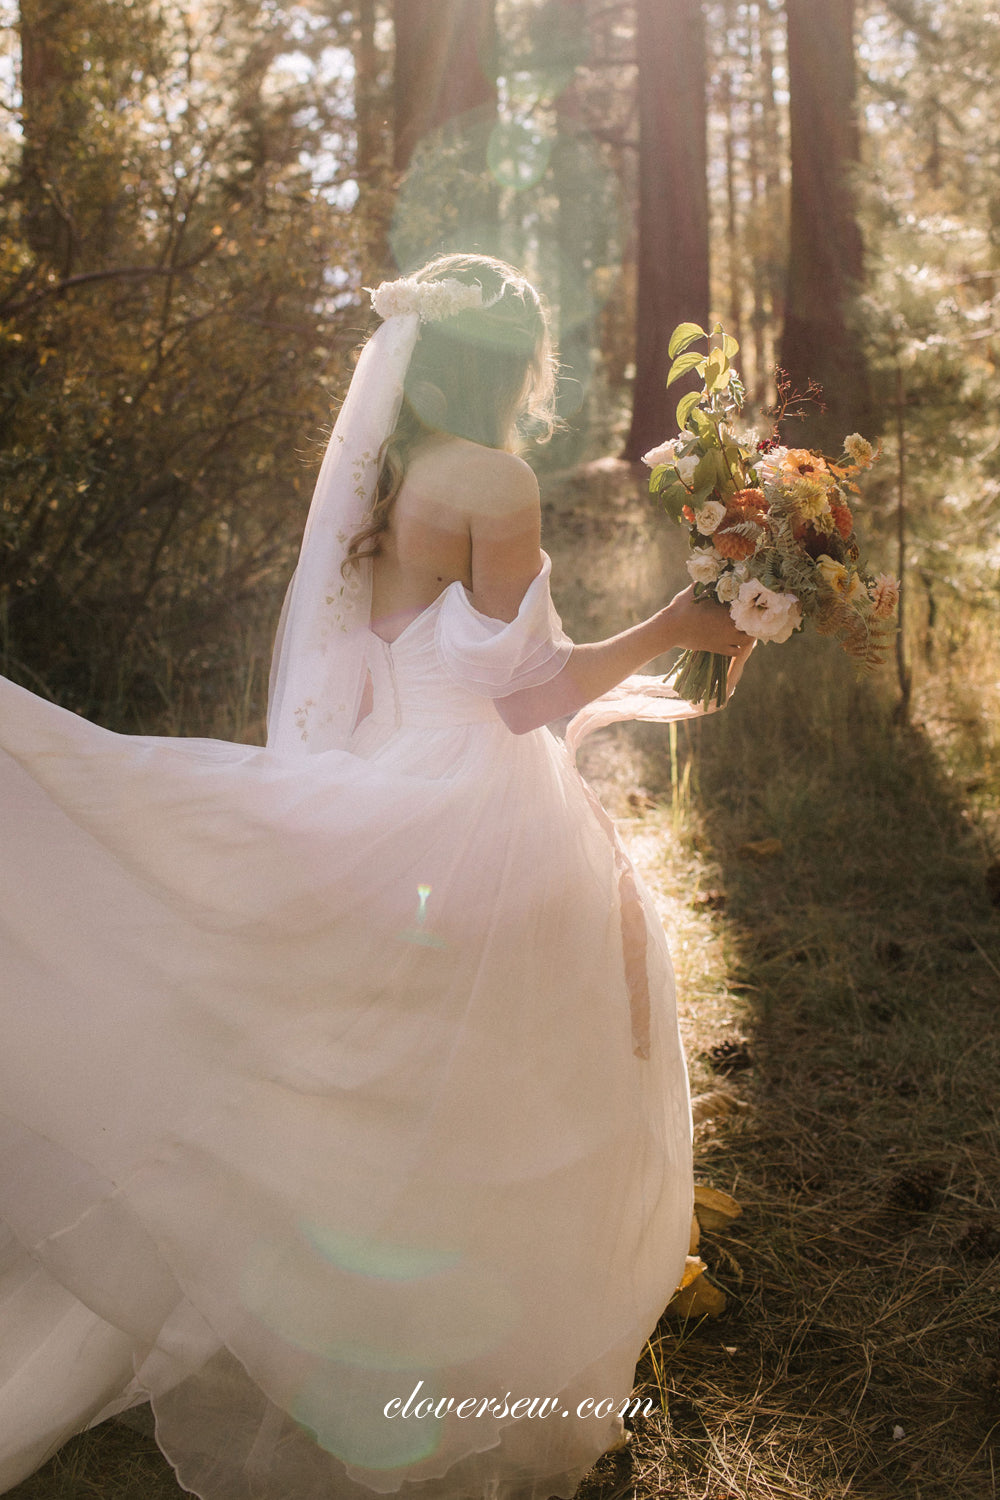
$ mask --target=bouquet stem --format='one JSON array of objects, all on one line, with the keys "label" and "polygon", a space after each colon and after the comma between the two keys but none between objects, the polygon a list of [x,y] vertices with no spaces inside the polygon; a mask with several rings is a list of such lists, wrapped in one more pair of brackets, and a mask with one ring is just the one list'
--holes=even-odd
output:
[{"label": "bouquet stem", "polygon": [[727,700],[727,679],[731,658],[724,655],[701,651],[688,650],[683,652],[668,675],[669,682],[680,697],[693,704],[699,704],[707,711],[711,706],[724,707]]}]

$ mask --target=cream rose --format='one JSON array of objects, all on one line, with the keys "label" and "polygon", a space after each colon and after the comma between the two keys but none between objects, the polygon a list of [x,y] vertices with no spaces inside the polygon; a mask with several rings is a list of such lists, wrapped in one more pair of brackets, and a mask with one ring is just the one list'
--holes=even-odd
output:
[{"label": "cream rose", "polygon": [[676,460],[676,467],[682,483],[689,488],[693,484],[695,472],[700,461],[698,455],[690,455]]},{"label": "cream rose", "polygon": [[707,501],[695,511],[695,524],[700,534],[707,536],[713,534],[724,519],[726,512],[726,507],[718,501]]},{"label": "cream rose", "polygon": [[669,440],[643,454],[641,461],[651,469],[663,464],[671,465],[675,462],[676,440]]},{"label": "cream rose", "polygon": [[697,583],[713,583],[722,570],[723,562],[713,550],[703,549],[698,549],[687,559],[686,568],[693,581]]},{"label": "cream rose", "polygon": [[802,613],[798,598],[793,594],[776,592],[768,589],[757,580],[749,580],[741,585],[736,599],[730,606],[731,617],[738,628],[754,638],[766,641],[785,642],[801,623]]},{"label": "cream rose", "polygon": [[723,573],[718,579],[716,585],[716,596],[722,603],[731,603],[737,598],[742,584],[741,578],[737,576],[735,572],[730,570]]}]

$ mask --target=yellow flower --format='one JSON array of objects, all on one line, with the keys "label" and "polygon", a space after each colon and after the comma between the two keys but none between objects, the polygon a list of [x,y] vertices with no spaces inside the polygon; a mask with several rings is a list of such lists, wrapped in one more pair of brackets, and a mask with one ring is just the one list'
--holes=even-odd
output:
[{"label": "yellow flower", "polygon": [[845,451],[855,464],[860,468],[867,468],[873,463],[875,456],[872,444],[865,439],[860,434],[854,433],[845,438],[844,445]]},{"label": "yellow flower", "polygon": [[797,513],[804,520],[813,520],[820,516],[827,508],[827,485],[818,477],[810,475],[801,475],[793,480],[790,487],[790,494]]},{"label": "yellow flower", "polygon": [[844,601],[851,602],[861,593],[865,592],[863,583],[857,573],[848,570],[846,566],[826,554],[822,554],[816,560],[816,566],[826,584]]},{"label": "yellow flower", "polygon": [[805,449],[789,449],[784,452],[779,468],[786,477],[795,478],[801,477],[810,478],[822,483],[828,488],[836,483],[835,476],[830,472],[825,459],[820,455]]}]

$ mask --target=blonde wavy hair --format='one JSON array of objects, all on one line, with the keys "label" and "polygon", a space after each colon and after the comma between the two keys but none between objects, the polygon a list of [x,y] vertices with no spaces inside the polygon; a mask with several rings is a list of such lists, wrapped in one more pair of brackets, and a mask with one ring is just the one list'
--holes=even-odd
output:
[{"label": "blonde wavy hair", "polygon": [[511,266],[491,256],[455,253],[438,255],[413,275],[420,282],[450,279],[481,286],[485,307],[465,310],[452,317],[423,325],[405,378],[403,400],[395,428],[383,445],[372,508],[364,527],[350,540],[343,570],[377,554],[413,453],[429,439],[442,435],[458,436],[495,449],[513,449],[522,431],[529,431],[537,441],[547,441],[557,424],[555,409],[556,364],[547,309],[536,290]]}]

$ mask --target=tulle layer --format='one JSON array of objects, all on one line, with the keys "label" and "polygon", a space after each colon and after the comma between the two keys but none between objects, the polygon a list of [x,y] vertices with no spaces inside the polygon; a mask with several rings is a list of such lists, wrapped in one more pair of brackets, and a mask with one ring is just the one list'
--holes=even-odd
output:
[{"label": "tulle layer", "polygon": [[[635,1057],[614,848],[563,748],[546,732],[514,738],[440,667],[434,613],[384,655],[373,710],[347,750],[295,756],[218,742],[115,737],[0,681],[0,798],[6,814],[0,897],[4,1026],[0,1203],[11,1233],[0,1280],[3,1339],[0,1481],[9,1487],[70,1432],[129,1400],[151,1396],[160,1442],[186,1487],[209,1500],[348,1500],[397,1491],[443,1499],[568,1494],[621,1428],[615,1412],[577,1416],[581,1400],[624,1402],[642,1343],[681,1275],[690,1220],[691,1178],[687,1091],[662,930],[646,904],[649,1059]],[[418,1386],[418,1401],[454,1406],[439,1417],[398,1411]],[[533,1397],[554,1402],[547,1418],[503,1410]]]}]

